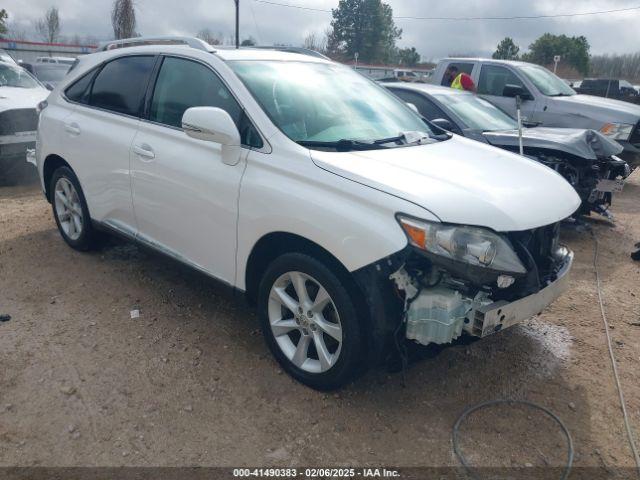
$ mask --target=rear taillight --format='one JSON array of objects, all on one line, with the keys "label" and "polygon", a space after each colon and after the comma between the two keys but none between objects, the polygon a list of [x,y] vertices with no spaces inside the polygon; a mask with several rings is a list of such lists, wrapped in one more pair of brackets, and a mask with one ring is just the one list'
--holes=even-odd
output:
[{"label": "rear taillight", "polygon": [[48,101],[44,100],[37,105],[36,110],[39,115],[48,105]]}]

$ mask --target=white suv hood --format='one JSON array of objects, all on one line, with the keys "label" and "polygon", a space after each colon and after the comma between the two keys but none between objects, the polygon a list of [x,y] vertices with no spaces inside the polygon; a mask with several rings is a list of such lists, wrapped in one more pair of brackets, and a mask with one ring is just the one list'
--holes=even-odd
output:
[{"label": "white suv hood", "polygon": [[46,89],[41,87],[34,88],[0,87],[0,111],[30,108],[35,108],[41,102],[47,98],[50,92]]},{"label": "white suv hood", "polygon": [[474,141],[455,136],[449,140],[428,145],[390,149],[341,153],[318,151],[311,151],[312,159],[317,166],[336,174],[407,200],[429,210],[443,222],[488,227],[496,231],[521,231],[551,224],[568,217],[576,211],[580,204],[580,199],[573,188],[556,172],[535,161]]}]

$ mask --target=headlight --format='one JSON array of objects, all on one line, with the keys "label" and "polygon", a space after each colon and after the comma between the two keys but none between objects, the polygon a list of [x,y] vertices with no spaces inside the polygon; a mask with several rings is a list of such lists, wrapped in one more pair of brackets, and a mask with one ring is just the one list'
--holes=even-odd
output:
[{"label": "headlight", "polygon": [[634,126],[630,124],[616,123],[606,123],[600,130],[600,132],[609,137],[615,140],[621,140],[625,141],[629,139],[633,130]]},{"label": "headlight", "polygon": [[526,273],[526,269],[506,240],[490,230],[477,227],[465,226],[455,226],[418,220],[401,216],[397,217],[411,244],[419,249],[453,260],[498,271],[517,273]]}]

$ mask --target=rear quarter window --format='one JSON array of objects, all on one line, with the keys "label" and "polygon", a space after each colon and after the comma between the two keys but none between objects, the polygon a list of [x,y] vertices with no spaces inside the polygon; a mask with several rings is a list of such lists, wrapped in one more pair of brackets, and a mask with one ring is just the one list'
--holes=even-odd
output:
[{"label": "rear quarter window", "polygon": [[96,73],[96,70],[92,70],[77,80],[69,87],[65,91],[65,95],[67,99],[73,102],[84,104],[88,104],[91,85]]}]

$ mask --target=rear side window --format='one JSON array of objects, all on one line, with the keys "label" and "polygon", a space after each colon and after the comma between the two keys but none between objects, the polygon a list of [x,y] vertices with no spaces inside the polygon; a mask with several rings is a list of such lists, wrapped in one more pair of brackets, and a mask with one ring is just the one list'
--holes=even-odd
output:
[{"label": "rear side window", "polygon": [[[474,63],[458,62],[450,62],[445,71],[451,67],[456,67],[458,70],[458,74],[463,73],[471,75],[474,67]],[[445,74],[441,82],[441,86],[449,87],[451,83]]]},{"label": "rear side window", "polygon": [[497,96],[503,96],[504,87],[507,85],[516,85],[521,87],[526,91],[528,91],[521,80],[509,69],[501,66],[489,65],[482,66],[478,87],[478,94],[481,94]]},{"label": "rear side window", "polygon": [[155,60],[154,56],[129,56],[114,60],[105,65],[95,78],[91,92],[89,105],[127,115],[138,116],[149,78]]},{"label": "rear side window", "polygon": [[212,70],[197,62],[179,58],[168,57],[164,60],[157,79],[150,108],[149,119],[154,122],[173,127],[182,128],[182,116],[188,108],[203,106],[216,107],[225,110],[231,117],[240,131],[243,144],[259,148],[263,145],[260,137],[240,106],[220,79]]}]

